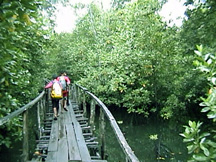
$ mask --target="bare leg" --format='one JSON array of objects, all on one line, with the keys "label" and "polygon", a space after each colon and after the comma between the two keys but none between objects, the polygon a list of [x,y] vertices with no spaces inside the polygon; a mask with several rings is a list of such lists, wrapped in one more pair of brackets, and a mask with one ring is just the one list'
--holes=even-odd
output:
[{"label": "bare leg", "polygon": [[66,108],[66,107],[67,103],[66,105],[67,101],[68,100],[64,99],[64,108]]},{"label": "bare leg", "polygon": [[65,111],[68,111],[67,106],[67,100],[65,99],[63,99],[63,107]]},{"label": "bare leg", "polygon": [[56,107],[53,108],[54,114],[54,119],[57,120],[57,111]]}]

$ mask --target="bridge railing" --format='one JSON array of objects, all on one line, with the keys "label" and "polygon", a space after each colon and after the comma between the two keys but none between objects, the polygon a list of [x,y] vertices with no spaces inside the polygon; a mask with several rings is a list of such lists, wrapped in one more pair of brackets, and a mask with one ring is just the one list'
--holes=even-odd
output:
[{"label": "bridge railing", "polygon": [[[95,120],[95,116],[96,106],[97,104],[100,108],[99,124],[101,148],[101,155],[102,159],[105,159],[106,149],[106,142],[105,138],[106,134],[105,129],[105,116],[114,133],[122,151],[123,151],[125,157],[125,161],[128,162],[139,162],[138,158],[137,158],[132,150],[128,144],[116,121],[115,119],[109,110],[103,102],[92,93],[90,92],[85,88],[79,85],[75,84],[73,91],[75,91],[75,96],[73,96],[76,100],[79,105],[83,105],[82,106],[84,113],[84,114],[87,113],[86,100],[87,96],[90,97],[90,117],[89,121],[91,126],[94,128],[95,126],[94,122]],[[118,154],[117,151],[116,154]]]},{"label": "bridge railing", "polygon": [[37,136],[40,136],[42,128],[41,128],[43,120],[44,120],[45,116],[46,107],[47,107],[46,103],[48,95],[44,95],[48,93],[44,92],[46,91],[42,91],[36,98],[24,106],[20,108],[15,111],[4,117],[0,118],[0,126],[6,125],[6,124],[14,118],[20,116],[18,115],[22,115],[23,121],[22,119],[23,125],[23,131],[22,129],[23,137],[23,142],[21,160],[23,161],[27,161],[29,160],[29,156],[33,154],[32,150],[34,150],[36,145],[35,143],[36,141]]}]

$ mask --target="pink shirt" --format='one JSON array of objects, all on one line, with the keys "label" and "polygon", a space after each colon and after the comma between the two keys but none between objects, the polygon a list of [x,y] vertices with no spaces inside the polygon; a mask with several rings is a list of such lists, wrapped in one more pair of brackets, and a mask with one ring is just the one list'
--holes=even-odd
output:
[{"label": "pink shirt", "polygon": [[[66,79],[67,84],[70,84],[70,80],[69,77],[65,76],[64,77],[65,81]],[[59,82],[60,78],[60,77],[58,77],[57,79]]]},{"label": "pink shirt", "polygon": [[59,80],[55,79],[53,80],[47,84],[44,88],[51,88],[53,84],[53,82],[57,81]]}]

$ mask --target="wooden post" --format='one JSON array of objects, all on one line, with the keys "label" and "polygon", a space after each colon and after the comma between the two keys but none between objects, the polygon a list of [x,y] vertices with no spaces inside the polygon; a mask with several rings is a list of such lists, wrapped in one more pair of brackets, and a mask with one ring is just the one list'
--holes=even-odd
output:
[{"label": "wooden post", "polygon": [[49,105],[49,99],[50,101],[49,94],[49,90],[46,90],[45,99],[45,104],[47,105],[45,105],[48,109]]},{"label": "wooden post", "polygon": [[80,109],[81,103],[81,92],[80,88],[78,88],[78,92],[77,96],[78,100],[78,105]]},{"label": "wooden post", "polygon": [[28,110],[26,111],[24,111],[23,116],[23,152],[22,157],[23,155],[23,161],[28,161],[29,157],[29,150],[28,135]]},{"label": "wooden post", "polygon": [[94,130],[94,126],[95,114],[95,103],[94,99],[91,100],[90,109],[90,125],[92,129],[93,130]]},{"label": "wooden post", "polygon": [[41,116],[40,103],[39,104],[40,100],[37,104],[37,113],[38,127],[39,133],[39,137],[41,137]]},{"label": "wooden post", "polygon": [[75,87],[75,100],[78,104],[78,88],[80,87],[76,86]]},{"label": "wooden post", "polygon": [[100,131],[101,145],[101,155],[102,159],[105,159],[105,122],[104,113],[102,109],[103,108],[100,108],[100,112],[99,123]]},{"label": "wooden post", "polygon": [[73,87],[74,87],[72,83],[70,86],[69,84],[69,99],[72,100],[73,100],[73,93],[74,95],[73,91]]},{"label": "wooden post", "polygon": [[85,91],[83,94],[83,113],[85,117],[87,115],[86,104],[86,100]]},{"label": "wooden post", "polygon": [[45,95],[42,99],[43,103],[42,111],[44,115],[42,120],[46,119],[45,118],[45,116],[48,106],[48,104],[45,104],[49,102],[47,101]]},{"label": "wooden post", "polygon": [[126,157],[126,162],[130,162],[131,161],[127,158],[129,157]]},{"label": "wooden post", "polygon": [[44,99],[43,97],[40,101],[41,105],[40,103],[40,111],[41,117],[41,121],[44,121],[46,112],[45,112],[44,108],[45,108],[44,102],[43,98]]},{"label": "wooden post", "polygon": [[70,92],[71,90],[71,100],[72,100],[76,101],[76,97],[75,99],[76,95],[75,97],[76,93],[76,85],[74,83],[71,87]]}]

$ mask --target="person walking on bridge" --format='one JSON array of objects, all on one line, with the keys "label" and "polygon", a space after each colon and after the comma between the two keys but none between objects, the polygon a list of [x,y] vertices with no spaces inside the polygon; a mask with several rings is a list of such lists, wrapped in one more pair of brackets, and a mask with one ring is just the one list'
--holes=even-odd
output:
[{"label": "person walking on bridge", "polygon": [[60,76],[56,79],[61,83],[62,87],[63,97],[62,102],[62,106],[66,112],[67,110],[68,112],[67,105],[67,97],[69,92],[68,89],[68,85],[70,84],[70,80],[66,75],[65,77],[65,72],[61,72]]},{"label": "person walking on bridge", "polygon": [[[69,86],[67,86],[67,92],[68,90],[67,99],[67,103],[66,101],[67,105],[68,107],[69,105],[69,97],[70,93],[69,89],[70,91]],[[64,75],[70,82],[71,84],[71,81],[69,77],[68,78],[67,74],[65,70]]]},{"label": "person walking on bridge", "polygon": [[52,88],[51,93],[52,104],[54,115],[54,120],[58,120],[57,119],[59,108],[59,103],[60,99],[64,98],[63,97],[62,90],[62,86],[58,80],[57,81],[58,76],[54,74],[52,78],[53,80],[48,83],[44,88],[46,89],[48,88]]}]

